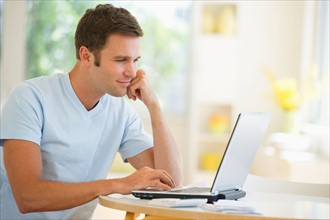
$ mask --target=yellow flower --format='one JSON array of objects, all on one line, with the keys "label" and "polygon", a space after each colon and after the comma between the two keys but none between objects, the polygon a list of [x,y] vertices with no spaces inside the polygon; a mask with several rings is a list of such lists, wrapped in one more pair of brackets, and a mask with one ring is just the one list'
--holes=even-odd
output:
[{"label": "yellow flower", "polygon": [[293,78],[282,78],[284,79],[275,80],[273,84],[273,88],[275,95],[276,100],[280,107],[287,111],[294,110],[298,108],[300,106],[301,102],[301,96],[299,92],[298,87],[297,81]]},{"label": "yellow flower", "polygon": [[328,87],[329,76],[324,77],[323,81],[317,80],[317,69],[316,65],[312,65],[311,69],[305,81],[303,81],[300,88],[296,79],[292,77],[286,77],[279,79],[276,78],[276,73],[263,67],[261,70],[269,79],[272,84],[273,93],[273,97],[278,104],[282,109],[286,111],[290,111],[298,109],[304,102],[314,100],[320,97],[322,90]]}]

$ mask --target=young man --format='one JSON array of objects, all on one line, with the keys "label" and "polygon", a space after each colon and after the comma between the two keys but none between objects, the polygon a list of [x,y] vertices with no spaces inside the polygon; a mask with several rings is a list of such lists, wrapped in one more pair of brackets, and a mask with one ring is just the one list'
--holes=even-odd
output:
[{"label": "young man", "polygon": [[[114,193],[129,194],[132,190],[150,187],[157,187],[168,190],[181,184],[182,179],[178,149],[166,123],[158,101],[142,69],[137,71],[135,64],[140,57],[140,39],[143,33],[136,19],[126,10],[106,4],[87,11],[78,24],[75,36],[77,62],[69,74],[57,74],[47,77],[41,77],[26,81],[14,89],[3,108],[1,119],[1,142],[4,164],[1,165],[1,219],[86,219],[90,218],[96,205],[98,196]],[[117,152],[138,171],[124,178],[114,179],[104,179]],[[134,100],[140,99],[146,106],[150,114],[153,132],[153,139],[145,132],[137,114],[124,99],[125,95]]]}]

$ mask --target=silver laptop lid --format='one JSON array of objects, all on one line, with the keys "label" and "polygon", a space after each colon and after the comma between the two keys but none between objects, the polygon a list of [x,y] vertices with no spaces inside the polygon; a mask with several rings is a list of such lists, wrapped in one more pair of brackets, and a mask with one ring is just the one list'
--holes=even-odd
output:
[{"label": "silver laptop lid", "polygon": [[241,189],[246,179],[253,161],[270,121],[271,115],[270,113],[256,112],[250,112],[248,113],[240,113],[237,120],[220,164],[211,189],[212,194],[235,188]]}]

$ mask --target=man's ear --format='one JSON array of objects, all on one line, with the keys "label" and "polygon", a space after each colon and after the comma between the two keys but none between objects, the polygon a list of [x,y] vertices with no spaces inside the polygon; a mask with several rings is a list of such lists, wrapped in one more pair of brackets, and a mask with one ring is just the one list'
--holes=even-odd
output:
[{"label": "man's ear", "polygon": [[91,53],[87,47],[83,46],[81,46],[79,50],[80,61],[84,64],[88,66],[92,65],[94,62],[94,58],[93,53]]}]

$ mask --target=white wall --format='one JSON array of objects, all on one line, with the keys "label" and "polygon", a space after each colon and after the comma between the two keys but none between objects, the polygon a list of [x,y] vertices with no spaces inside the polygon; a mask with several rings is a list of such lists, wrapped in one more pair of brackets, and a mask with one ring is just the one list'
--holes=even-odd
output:
[{"label": "white wall", "polygon": [[257,1],[256,3],[250,2],[240,2],[239,19],[239,41],[240,46],[239,53],[238,86],[239,94],[239,98],[237,102],[238,108],[244,111],[253,111],[257,110],[268,111],[273,111],[273,117],[272,126],[275,130],[280,128],[281,120],[280,112],[276,111],[277,107],[269,97],[271,92],[271,85],[266,76],[261,73],[260,69],[263,65],[273,70],[281,77],[285,75],[295,77],[299,79],[301,72],[301,51],[303,31],[304,1]]},{"label": "white wall", "polygon": [[[271,92],[270,87],[270,83],[266,77],[260,70],[262,66],[272,69],[278,73],[280,77],[285,76],[293,76],[299,78],[300,74],[301,61],[304,8],[304,1],[260,1],[250,2],[240,1],[236,3],[238,16],[238,35],[231,37],[216,35],[207,35],[200,33],[200,19],[194,17],[193,48],[191,65],[193,66],[191,75],[192,75],[191,99],[195,102],[208,102],[235,103],[237,111],[262,111],[271,109],[275,107],[268,96]],[[201,16],[201,9],[203,2],[198,2],[195,8],[195,15]]]},{"label": "white wall", "polygon": [[27,6],[27,1],[3,1],[3,13],[2,30],[3,30],[1,42],[2,46],[1,57],[1,103],[1,107],[6,99],[6,98],[14,86],[24,80],[25,76],[25,22]]},{"label": "white wall", "polygon": [[277,72],[279,77],[290,76],[300,78],[301,70],[304,23],[304,17],[305,1],[207,1],[211,4],[235,4],[237,11],[237,34],[233,36],[226,36],[218,34],[201,33],[201,27],[202,23],[201,18],[204,1],[194,2],[193,15],[191,66],[191,75],[190,106],[190,144],[185,148],[189,156],[185,160],[188,178],[194,175],[200,156],[206,145],[198,143],[199,127],[199,115],[207,106],[202,103],[214,105],[230,105],[234,108],[231,116],[232,123],[236,119],[238,112],[255,111],[268,111],[273,113],[272,121],[268,133],[282,130],[282,112],[270,97],[271,93],[271,84],[268,79],[261,71],[262,65]]}]

